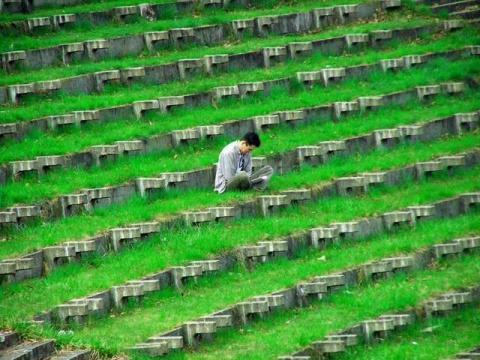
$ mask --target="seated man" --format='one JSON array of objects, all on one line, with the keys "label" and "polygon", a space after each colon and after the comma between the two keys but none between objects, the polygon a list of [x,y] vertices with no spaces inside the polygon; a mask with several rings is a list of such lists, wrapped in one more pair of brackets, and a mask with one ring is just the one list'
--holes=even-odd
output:
[{"label": "seated man", "polygon": [[260,146],[261,143],[258,134],[254,132],[247,132],[241,139],[233,142],[224,147],[219,156],[215,181],[215,191],[222,193],[227,190],[237,189],[242,190],[253,188],[257,190],[264,190],[267,186],[270,179],[273,173],[273,169],[269,166],[265,166],[252,174],[251,151]]}]

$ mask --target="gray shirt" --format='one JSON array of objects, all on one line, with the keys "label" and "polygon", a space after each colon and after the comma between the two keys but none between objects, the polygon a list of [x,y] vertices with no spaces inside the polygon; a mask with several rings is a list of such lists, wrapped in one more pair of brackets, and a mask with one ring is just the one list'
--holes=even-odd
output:
[{"label": "gray shirt", "polygon": [[[236,173],[240,171],[239,167],[241,155],[238,144],[238,141],[234,141],[223,148],[220,154],[217,166],[215,182],[215,186],[214,190],[222,194],[225,190],[227,180],[231,179]],[[251,175],[252,171],[251,157],[249,153],[244,155],[244,171],[246,171],[248,175]]]}]

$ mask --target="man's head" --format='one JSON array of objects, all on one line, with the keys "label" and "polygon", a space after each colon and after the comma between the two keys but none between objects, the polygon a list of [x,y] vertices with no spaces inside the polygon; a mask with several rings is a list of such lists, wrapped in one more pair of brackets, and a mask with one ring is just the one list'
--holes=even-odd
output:
[{"label": "man's head", "polygon": [[239,149],[242,154],[246,154],[249,153],[256,148],[260,147],[261,143],[260,139],[257,133],[253,132],[248,132],[240,139],[239,144]]}]

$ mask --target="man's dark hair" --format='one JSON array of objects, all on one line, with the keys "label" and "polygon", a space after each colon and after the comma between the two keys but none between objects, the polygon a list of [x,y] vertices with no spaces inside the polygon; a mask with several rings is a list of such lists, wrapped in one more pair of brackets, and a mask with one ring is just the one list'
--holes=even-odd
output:
[{"label": "man's dark hair", "polygon": [[252,145],[258,148],[259,146],[260,148],[261,143],[260,139],[257,133],[253,132],[248,132],[240,139],[243,140],[248,144],[246,145]]}]

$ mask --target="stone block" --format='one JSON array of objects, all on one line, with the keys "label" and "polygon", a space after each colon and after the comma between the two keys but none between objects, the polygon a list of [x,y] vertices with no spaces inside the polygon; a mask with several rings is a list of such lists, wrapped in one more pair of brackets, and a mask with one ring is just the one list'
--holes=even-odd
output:
[{"label": "stone block", "polygon": [[16,266],[15,262],[7,260],[2,260],[4,261],[0,262],[0,276],[9,275],[15,275],[16,271]]},{"label": "stone block", "polygon": [[158,102],[160,110],[163,113],[169,112],[171,108],[175,106],[181,106],[185,105],[185,100],[184,96],[167,96],[169,97],[164,97],[158,98]]},{"label": "stone block", "polygon": [[400,138],[400,131],[397,129],[381,129],[377,130],[374,130],[372,133],[375,141],[375,145],[378,147],[383,146],[389,146],[398,143]]},{"label": "stone block", "polygon": [[118,70],[109,70],[107,71],[95,72],[93,75],[95,83],[95,87],[98,92],[99,92],[103,91],[105,82],[119,82],[121,77],[120,75],[120,71]]},{"label": "stone block", "polygon": [[427,100],[441,93],[441,89],[440,85],[430,85],[428,86],[419,86],[415,87],[416,93],[417,91],[417,96],[419,100]]},{"label": "stone block", "polygon": [[279,119],[281,122],[290,123],[297,121],[303,121],[305,118],[305,111],[301,110],[294,110],[292,111],[284,111],[276,112],[275,115],[278,115]]},{"label": "stone block", "polygon": [[418,220],[424,218],[431,218],[436,216],[436,213],[435,206],[431,205],[426,205],[422,206],[418,205],[420,206],[415,206],[407,207],[407,210],[411,212],[413,215],[415,220]]},{"label": "stone block", "polygon": [[253,124],[255,131],[259,132],[267,128],[276,125],[280,124],[280,120],[278,115],[264,115],[262,116],[255,116],[251,118],[250,118]]},{"label": "stone block", "polygon": [[464,21],[460,20],[447,20],[443,22],[442,25],[444,31],[451,31],[461,29],[465,26]]},{"label": "stone block", "polygon": [[302,301],[301,299],[307,296],[312,295],[316,295],[318,299],[321,299],[323,295],[328,292],[328,287],[327,282],[323,281],[311,281],[299,283],[296,287],[296,294],[298,299]]},{"label": "stone block", "polygon": [[413,323],[413,319],[412,315],[407,313],[408,314],[388,314],[379,316],[379,320],[385,319],[389,319],[393,320],[393,323],[394,327],[406,326],[411,324]]},{"label": "stone block", "polygon": [[369,41],[369,35],[367,34],[349,34],[345,35],[345,41],[346,43],[348,48],[351,48],[355,46],[362,45],[367,45]]},{"label": "stone block", "polygon": [[224,98],[238,98],[240,95],[238,86],[223,86],[221,87],[214,87],[211,91],[212,96],[215,101],[219,101],[223,99]]},{"label": "stone block", "polygon": [[141,279],[143,280],[135,280],[127,281],[126,283],[127,287],[129,285],[140,285],[143,287],[143,291],[146,292],[160,291],[160,282],[157,278],[157,280],[154,279],[148,280]]},{"label": "stone block", "polygon": [[161,174],[165,179],[167,183],[167,187],[171,186],[175,186],[181,183],[188,182],[188,173],[184,172],[170,172],[166,173]]},{"label": "stone block", "polygon": [[143,141],[139,140],[132,140],[128,141],[118,141],[114,142],[114,145],[118,147],[118,150],[119,154],[124,155],[130,155],[143,153],[145,149],[145,145]]},{"label": "stone block", "polygon": [[415,219],[414,214],[410,211],[395,211],[393,212],[387,212],[382,215],[383,222],[386,229],[391,229],[397,226],[404,225],[413,226],[415,223]]},{"label": "stone block", "polygon": [[140,233],[142,237],[150,235],[154,233],[158,233],[160,230],[160,222],[153,221],[151,222],[134,223],[130,224],[130,228],[131,227],[140,229]]},{"label": "stone block", "polygon": [[287,54],[287,50],[286,47],[266,47],[262,49],[263,55],[263,60],[264,66],[265,68],[269,68],[271,67],[275,64],[280,62],[284,62],[286,59]]},{"label": "stone block", "polygon": [[463,93],[465,90],[465,83],[461,82],[447,82],[449,83],[444,83],[440,85],[441,89],[441,92],[447,94],[456,94]]},{"label": "stone block", "polygon": [[168,30],[169,34],[169,38],[173,45],[176,46],[181,46],[185,44],[191,43],[196,41],[195,32],[193,28],[174,28],[176,29],[172,29]]},{"label": "stone block", "polygon": [[386,172],[374,172],[370,173],[365,173],[359,174],[364,177],[364,180],[367,185],[374,184],[380,184],[385,183],[386,179]]},{"label": "stone block", "polygon": [[438,159],[442,164],[444,168],[449,169],[466,166],[466,156],[464,155],[460,155],[456,156],[447,156],[439,157]]},{"label": "stone block", "polygon": [[459,292],[455,293],[450,293],[444,294],[440,296],[440,299],[443,299],[452,300],[453,306],[465,304],[474,302],[473,301],[473,296],[472,292]]},{"label": "stone block", "polygon": [[342,341],[344,342],[346,346],[353,346],[358,344],[358,336],[355,334],[335,334],[333,335],[329,335],[324,338],[328,341]]},{"label": "stone block", "polygon": [[136,181],[136,186],[137,190],[141,195],[142,197],[147,195],[155,190],[163,190],[166,188],[167,184],[165,177],[160,177],[158,178],[137,178]]},{"label": "stone block", "polygon": [[198,341],[198,336],[210,334],[214,334],[217,330],[216,321],[192,321],[190,322],[186,322],[182,327],[184,334],[184,338],[187,344],[191,346],[195,346]]},{"label": "stone block", "polygon": [[480,246],[480,236],[476,237],[464,238],[456,239],[453,241],[459,243],[462,247],[463,250],[479,248]]},{"label": "stone block", "polygon": [[91,121],[99,121],[99,119],[100,119],[98,110],[90,110],[88,111],[73,111],[74,119],[75,123],[79,125],[84,122]]},{"label": "stone block", "polygon": [[344,342],[340,340],[321,340],[319,341],[314,341],[310,344],[315,350],[317,352],[321,354],[328,354],[333,353],[344,352],[346,347],[345,342]]},{"label": "stone block", "polygon": [[85,189],[84,191],[87,196],[89,207],[89,211],[92,207],[97,206],[108,205],[112,203],[113,193],[113,187],[103,187],[105,188]]},{"label": "stone block", "polygon": [[133,243],[141,239],[140,227],[126,227],[124,228],[116,228],[110,229],[108,233],[111,247],[114,251],[118,251],[122,249],[125,245],[129,243]]},{"label": "stone block", "polygon": [[232,327],[233,325],[233,317],[231,314],[221,315],[217,314],[213,314],[201,318],[198,320],[203,321],[208,321],[208,322],[212,321],[216,323],[216,327],[218,328],[223,327]]},{"label": "stone block", "polygon": [[202,59],[183,59],[177,61],[177,65],[179,73],[180,79],[184,80],[189,78],[196,74],[196,73],[200,73],[203,67],[203,63]]},{"label": "stone block", "polygon": [[252,171],[254,172],[256,170],[268,165],[268,162],[266,157],[253,157],[251,158],[252,166]]},{"label": "stone block", "polygon": [[323,82],[324,86],[329,86],[330,82],[337,82],[342,80],[346,77],[346,73],[345,68],[328,68],[320,70],[320,72],[321,78]]},{"label": "stone block", "polygon": [[1,55],[1,62],[3,67],[6,72],[11,72],[12,68],[17,66],[18,65],[25,64],[26,58],[26,51],[14,51],[10,52],[6,52],[2,54]]},{"label": "stone block", "polygon": [[453,298],[438,298],[440,299],[435,299],[426,301],[423,306],[424,311],[427,316],[428,317],[434,314],[447,312],[453,309]]},{"label": "stone block", "polygon": [[11,123],[7,124],[0,124],[0,138],[7,135],[13,135],[17,134],[17,124],[15,123]]},{"label": "stone block", "polygon": [[56,314],[60,323],[64,323],[71,318],[76,318],[80,317],[82,318],[88,315],[88,305],[86,301],[81,302],[61,304],[56,307]]},{"label": "stone block", "polygon": [[123,83],[128,83],[134,79],[138,79],[143,78],[146,76],[145,68],[143,67],[132,67],[128,68],[120,69],[120,78]]},{"label": "stone block", "polygon": [[296,75],[297,81],[307,86],[312,86],[313,84],[320,83],[322,79],[322,76],[320,71],[312,71],[308,72],[297,72]]},{"label": "stone block", "polygon": [[56,14],[52,16],[52,22],[54,27],[56,28],[60,28],[66,24],[71,24],[76,22],[76,15],[74,14]]},{"label": "stone block", "polygon": [[375,337],[385,337],[388,331],[394,330],[394,320],[391,318],[385,318],[383,319],[379,319],[363,321],[361,323],[362,331],[367,341],[371,341]]},{"label": "stone block", "polygon": [[363,265],[362,268],[363,272],[366,277],[374,276],[374,277],[392,272],[393,270],[392,262],[388,261],[379,261],[375,262],[371,262]]},{"label": "stone block", "polygon": [[240,97],[243,97],[253,93],[259,92],[263,92],[265,87],[263,82],[244,82],[238,84],[239,93]]},{"label": "stone block", "polygon": [[151,110],[160,108],[158,100],[145,100],[143,101],[134,101],[132,104],[133,110],[138,120],[139,119],[140,119],[145,112]]},{"label": "stone block", "polygon": [[44,261],[52,268],[58,266],[76,259],[76,254],[74,246],[66,245],[60,245],[58,246],[51,246],[43,248],[42,250]]},{"label": "stone block", "polygon": [[224,134],[224,129],[223,125],[206,125],[204,126],[199,126],[195,128],[198,132],[201,139],[202,138],[203,139],[221,135]]},{"label": "stone block", "polygon": [[471,46],[465,46],[464,48],[469,55],[480,55],[480,45],[475,45]]},{"label": "stone block", "polygon": [[258,197],[258,203],[261,211],[263,215],[267,215],[273,211],[278,208],[284,207],[290,204],[286,195],[264,195],[266,196],[262,196]]},{"label": "stone block", "polygon": [[265,258],[268,254],[268,250],[267,246],[263,245],[254,245],[252,246],[242,246],[239,250],[239,254],[241,258],[241,260],[247,260],[255,258]]},{"label": "stone block", "polygon": [[35,91],[35,85],[34,83],[30,83],[28,84],[21,84],[8,86],[8,91],[10,99],[11,102],[16,104],[18,102],[18,98],[23,95],[29,94],[33,94]]},{"label": "stone block", "polygon": [[163,342],[167,344],[169,350],[170,349],[180,349],[184,347],[183,336],[175,336],[171,335],[173,336],[153,336],[149,338],[148,338],[147,342],[150,343],[161,343]]},{"label": "stone block", "polygon": [[389,9],[400,8],[402,4],[401,1],[402,0],[381,0],[381,7],[384,9]]},{"label": "stone block", "polygon": [[353,195],[364,194],[368,189],[368,184],[365,180],[365,177],[361,176],[354,176],[350,177],[344,177],[335,179],[335,184],[337,191],[338,195],[350,195],[355,194]]},{"label": "stone block", "polygon": [[312,199],[312,194],[310,189],[294,189],[290,190],[285,190],[280,192],[280,195],[286,195],[289,203],[296,202],[301,202],[308,201]]},{"label": "stone block", "polygon": [[267,248],[267,253],[271,254],[276,253],[284,253],[288,252],[288,242],[286,241],[261,241],[257,243],[259,246],[263,246]]},{"label": "stone block", "polygon": [[27,20],[27,24],[29,31],[33,31],[37,28],[51,27],[52,23],[51,24],[51,19],[48,17],[39,17],[35,18],[28,18]]},{"label": "stone block", "polygon": [[377,44],[382,42],[391,40],[393,36],[392,31],[393,30],[374,30],[369,33],[372,45],[377,45]]},{"label": "stone block", "polygon": [[6,212],[14,212],[17,219],[17,221],[28,218],[37,217],[40,215],[40,209],[35,205],[32,205],[28,206],[15,206],[6,208]]},{"label": "stone block", "polygon": [[65,164],[65,157],[63,156],[39,156],[36,158],[37,166],[37,170],[40,175],[45,173],[49,171],[53,168],[63,167]]},{"label": "stone block", "polygon": [[72,216],[70,215],[76,214],[82,211],[87,209],[88,201],[87,195],[84,193],[79,194],[73,194],[63,195],[59,197],[59,201],[61,208],[63,217]]},{"label": "stone block", "polygon": [[332,106],[334,117],[337,120],[341,119],[342,117],[359,110],[359,107],[358,102],[334,102],[333,101]]},{"label": "stone block", "polygon": [[276,308],[285,306],[285,296],[282,294],[276,294],[276,295],[256,296],[253,299],[253,301],[267,301],[270,311],[274,310]]},{"label": "stone block", "polygon": [[129,16],[137,14],[138,10],[139,10],[137,6],[117,6],[112,9],[114,16],[123,19]]},{"label": "stone block", "polygon": [[69,241],[64,244],[68,246],[73,246],[76,254],[83,253],[97,252],[97,248],[95,240],[80,240],[78,241]]},{"label": "stone block", "polygon": [[424,133],[424,127],[420,125],[407,125],[405,126],[401,126],[397,127],[398,130],[400,134],[400,136],[407,140],[413,140],[417,139],[423,135]]},{"label": "stone block", "polygon": [[260,16],[256,18],[253,19],[254,26],[254,30],[257,36],[268,36],[270,30],[272,25],[274,24],[278,24],[279,22],[279,17],[275,15],[271,16]]},{"label": "stone block", "polygon": [[218,260],[204,260],[202,261],[193,261],[189,264],[195,266],[201,266],[202,270],[202,273],[209,272],[215,272],[220,270],[220,261]]},{"label": "stone block", "polygon": [[320,227],[314,228],[309,230],[309,235],[310,245],[316,248],[325,245],[326,242],[331,241],[335,241],[340,235],[338,227]]},{"label": "stone block", "polygon": [[52,91],[61,89],[61,81],[59,80],[49,80],[45,81],[40,81],[35,83],[35,91],[41,93],[51,92]]},{"label": "stone block", "polygon": [[287,53],[290,59],[297,59],[302,56],[309,55],[313,52],[313,44],[310,42],[292,42],[288,44],[287,43],[286,49],[287,47]]},{"label": "stone block", "polygon": [[170,350],[168,346],[167,342],[153,342],[149,343],[138,343],[126,349],[136,353],[140,353],[150,357],[158,357],[167,354]]},{"label": "stone block", "polygon": [[417,177],[418,178],[420,178],[424,176],[428,176],[436,172],[440,172],[444,170],[443,163],[440,161],[429,161],[425,162],[421,162],[415,163],[415,169]]},{"label": "stone block", "polygon": [[36,172],[38,169],[38,164],[37,160],[22,160],[20,161],[13,161],[8,163],[9,172],[11,173],[14,178],[15,178],[24,173],[32,171]]},{"label": "stone block", "polygon": [[320,146],[301,146],[296,148],[295,149],[297,156],[298,161],[301,162],[309,161],[313,158],[322,157],[327,154],[324,148]]},{"label": "stone block", "polygon": [[408,68],[413,67],[426,62],[423,55],[407,55],[402,58],[406,68]]},{"label": "stone block", "polygon": [[102,39],[97,39],[95,40],[88,40],[84,42],[84,47],[87,55],[89,59],[94,60],[98,60],[101,55],[107,53],[109,46],[108,40]]},{"label": "stone block", "polygon": [[63,115],[59,115],[49,116],[45,119],[47,119],[47,126],[52,130],[57,130],[58,128],[75,125],[75,119],[74,114],[65,114]]},{"label": "stone block", "polygon": [[178,288],[181,288],[183,279],[189,278],[193,278],[194,280],[199,276],[203,275],[203,265],[190,265],[188,266],[182,266],[170,267],[170,271],[173,281],[173,285]]},{"label": "stone block", "polygon": [[60,45],[59,46],[62,56],[62,60],[63,64],[68,65],[74,57],[80,58],[85,52],[85,44],[81,42],[77,42],[79,43],[72,43]]},{"label": "stone block", "polygon": [[454,115],[455,129],[457,134],[460,134],[465,131],[472,131],[478,127],[479,119],[479,115],[476,111],[471,113],[459,113]]},{"label": "stone block", "polygon": [[117,145],[98,145],[94,146],[90,146],[89,151],[92,155],[95,160],[96,164],[99,166],[105,161],[115,161],[117,158],[119,154],[119,149]]},{"label": "stone block", "polygon": [[253,33],[254,27],[254,19],[240,19],[238,20],[233,20],[232,19],[231,24],[234,34],[238,37],[242,37],[246,33]]},{"label": "stone block", "polygon": [[126,298],[134,298],[137,302],[143,297],[145,293],[144,289],[143,284],[134,284],[130,285],[112,286],[110,292],[111,298],[115,307],[122,307]]},{"label": "stone block", "polygon": [[203,57],[204,61],[204,68],[206,73],[212,75],[219,71],[220,70],[224,71],[226,70],[228,66],[229,56],[228,54],[218,54],[214,55],[206,55]]},{"label": "stone block", "polygon": [[162,44],[167,44],[170,40],[169,34],[168,31],[154,31],[152,32],[145,32],[144,35],[144,39],[145,45],[150,52],[153,52],[155,49],[155,44],[159,43]]},{"label": "stone block", "polygon": [[328,290],[330,290],[333,288],[335,288],[343,286],[346,284],[346,279],[344,275],[342,274],[331,274],[333,275],[329,275],[319,276],[315,277],[315,281],[320,282],[325,282],[327,285]]},{"label": "stone block", "polygon": [[350,237],[355,235],[359,230],[359,222],[355,221],[351,221],[353,222],[341,222],[331,223],[330,226],[338,228],[340,237]]},{"label": "stone block", "polygon": [[197,225],[201,223],[210,222],[214,221],[215,219],[214,215],[212,212],[208,211],[198,211],[194,212],[187,212],[183,213],[183,217],[186,224],[189,225]]},{"label": "stone block", "polygon": [[250,301],[242,302],[238,303],[235,307],[235,311],[238,315],[242,324],[247,324],[249,317],[255,314],[262,316],[270,312],[268,301],[263,300],[261,301]]},{"label": "stone block", "polygon": [[316,29],[320,29],[332,23],[335,16],[333,7],[323,7],[325,8],[319,8],[311,10],[313,21],[314,26]]},{"label": "stone block", "polygon": [[195,128],[190,128],[192,129],[179,130],[175,130],[171,132],[172,136],[172,141],[174,146],[178,146],[182,144],[188,143],[192,141],[196,141],[200,139],[200,132]]},{"label": "stone block", "polygon": [[213,216],[215,220],[223,219],[227,219],[234,218],[236,215],[236,208],[234,207],[210,207],[206,209],[213,215]]},{"label": "stone block", "polygon": [[371,110],[378,107],[383,106],[383,97],[381,96],[369,96],[367,97],[359,97],[358,96],[357,101],[361,110]]},{"label": "stone block", "polygon": [[405,63],[404,58],[400,58],[396,59],[389,59],[379,60],[378,63],[381,70],[385,72],[389,71],[393,71],[395,72],[405,67]]},{"label": "stone block", "polygon": [[356,3],[351,5],[341,5],[334,7],[334,12],[336,15],[338,19],[342,24],[354,18],[356,13],[357,13],[357,7]]},{"label": "stone block", "polygon": [[454,243],[437,244],[433,245],[432,248],[433,253],[434,257],[438,259],[444,256],[451,255],[458,255],[462,253],[463,252],[463,248],[461,244],[457,242],[452,242]]}]

